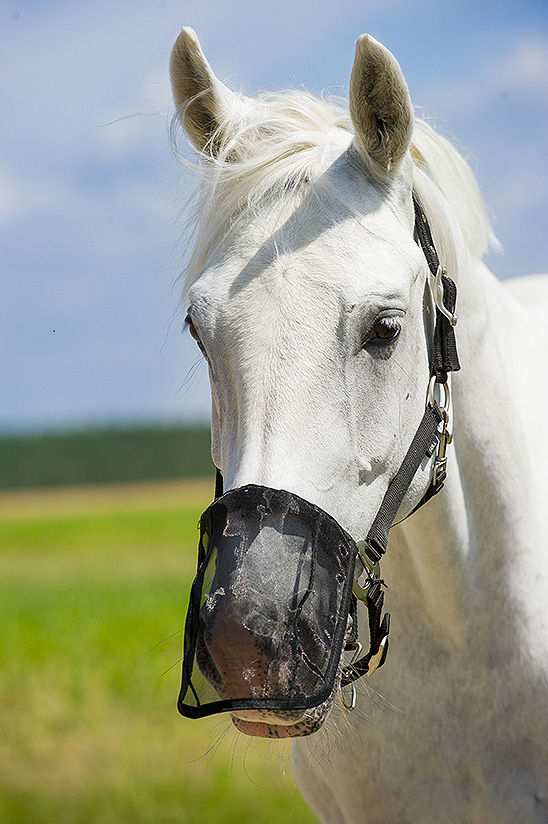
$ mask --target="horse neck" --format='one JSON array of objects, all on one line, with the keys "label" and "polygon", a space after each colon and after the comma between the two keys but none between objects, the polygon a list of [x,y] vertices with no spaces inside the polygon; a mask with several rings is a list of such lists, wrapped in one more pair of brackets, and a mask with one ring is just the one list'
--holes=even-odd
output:
[{"label": "horse neck", "polygon": [[493,320],[505,298],[499,287],[493,285],[488,275],[480,269],[459,285],[457,337],[462,370],[454,375],[452,382],[454,440],[448,464],[448,476],[444,490],[426,506],[393,531],[393,557],[389,571],[383,573],[389,581],[392,570],[404,583],[395,594],[409,618],[451,645],[469,643],[472,625],[480,619],[497,628],[501,650],[504,644],[501,638],[516,634],[511,618],[507,618],[506,632],[501,624],[500,609],[501,597],[524,599],[515,587],[510,593],[516,568],[525,562],[526,550],[534,541],[535,520],[527,450],[522,423],[514,403],[510,379],[498,349],[496,326]]}]

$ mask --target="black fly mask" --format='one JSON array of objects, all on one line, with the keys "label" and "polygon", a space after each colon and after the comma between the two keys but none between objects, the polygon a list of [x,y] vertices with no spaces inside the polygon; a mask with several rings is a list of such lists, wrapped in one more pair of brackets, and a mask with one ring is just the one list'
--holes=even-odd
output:
[{"label": "black fly mask", "polygon": [[255,709],[278,711],[301,710],[322,704],[332,695],[348,624],[357,551],[353,540],[328,513],[289,492],[251,485],[229,491],[217,499],[201,516],[198,573],[192,587],[185,634],[183,678],[178,710],[190,717],[202,717],[216,712]]}]

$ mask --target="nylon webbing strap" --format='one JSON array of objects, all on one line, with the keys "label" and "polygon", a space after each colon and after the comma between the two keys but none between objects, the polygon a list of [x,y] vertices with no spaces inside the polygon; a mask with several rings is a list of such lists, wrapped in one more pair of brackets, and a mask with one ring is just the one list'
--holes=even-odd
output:
[{"label": "nylon webbing strap", "polygon": [[365,550],[372,563],[377,564],[386,551],[389,530],[406,493],[415,475],[423,460],[432,453],[432,446],[435,442],[438,428],[443,419],[443,414],[436,402],[432,406],[428,405],[416,433],[399,469],[389,485],[379,509],[365,540]]},{"label": "nylon webbing strap", "polygon": [[[401,504],[416,472],[424,459],[433,455],[439,435],[439,426],[444,419],[444,414],[436,402],[429,402],[417,431],[398,471],[390,483],[364,543],[364,550],[372,564],[377,564],[386,552],[389,532]],[[375,668],[381,667],[386,658],[390,617],[387,612],[382,618],[384,597],[381,580],[376,580],[369,587],[365,601],[368,612],[370,647],[366,655],[343,669],[341,685],[345,686],[369,672],[371,659],[379,654],[382,643],[384,653]],[[416,193],[413,191],[416,238],[425,256],[430,272],[435,280],[434,291],[440,278],[443,290],[442,309],[454,318],[457,293],[456,285],[442,268],[435,248],[429,224]],[[441,384],[447,384],[448,372],[460,370],[454,326],[436,301],[436,316],[431,357],[431,377]],[[442,489],[446,477],[445,468],[438,468],[426,492],[411,514],[423,505]],[[355,621],[355,604],[353,604]],[[353,649],[352,644],[347,649]]]},{"label": "nylon webbing strap", "polygon": [[[432,373],[436,376],[436,380],[441,383],[447,383],[448,372],[460,370],[454,328],[446,316],[437,310],[436,324],[434,334],[432,350]],[[452,315],[455,311],[457,290],[453,280],[443,274],[441,279],[443,286],[443,304]]]},{"label": "nylon webbing strap", "polygon": [[435,278],[440,262],[434,244],[429,223],[420,203],[417,193],[413,190],[412,196],[415,215],[415,231],[417,235],[418,241],[424,253],[431,273]]},{"label": "nylon webbing strap", "polygon": [[[427,405],[423,418],[399,469],[389,485],[379,510],[372,524],[365,542],[367,555],[373,563],[377,563],[386,551],[389,530],[415,474],[425,457],[430,456],[443,415],[438,405],[434,403]],[[449,319],[436,306],[436,317],[431,359],[431,377],[435,377],[437,382],[446,383],[448,372],[460,369],[454,329]],[[434,244],[429,224],[416,193],[413,191],[413,202],[415,213],[415,231],[432,275],[437,278],[440,268],[440,263]],[[454,314],[456,304],[457,290],[454,282],[444,272],[441,277],[443,288],[443,305],[450,314]],[[446,474],[440,473],[435,484],[432,484],[413,512],[440,490]]]},{"label": "nylon webbing strap", "polygon": [[[448,372],[460,370],[454,329],[449,320],[438,310],[436,314],[436,321],[432,351],[432,374],[436,375],[436,380],[442,383],[446,383]],[[412,196],[415,214],[415,234],[427,261],[429,269],[433,277],[437,277],[440,266],[439,258],[433,240],[429,223],[415,191]],[[443,272],[441,278],[443,289],[443,304],[452,315],[455,311],[457,291],[454,281]]]},{"label": "nylon webbing strap", "polygon": [[218,468],[216,468],[215,487],[214,496],[215,500],[223,495],[224,482],[221,470]]}]

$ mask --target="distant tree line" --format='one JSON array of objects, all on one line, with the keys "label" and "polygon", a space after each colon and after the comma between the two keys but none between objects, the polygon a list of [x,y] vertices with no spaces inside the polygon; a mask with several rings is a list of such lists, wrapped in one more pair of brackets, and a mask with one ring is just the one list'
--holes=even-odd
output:
[{"label": "distant tree line", "polygon": [[205,426],[184,427],[176,426],[143,426],[134,428],[110,428],[17,436],[0,436],[0,488],[10,488],[36,486],[51,486],[196,477],[214,474],[210,453],[210,429]]}]

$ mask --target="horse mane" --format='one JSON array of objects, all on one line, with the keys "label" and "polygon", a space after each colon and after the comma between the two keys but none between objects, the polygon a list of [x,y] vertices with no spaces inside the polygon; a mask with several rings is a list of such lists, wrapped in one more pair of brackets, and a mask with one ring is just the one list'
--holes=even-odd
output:
[{"label": "horse mane", "polygon": [[[288,91],[272,94],[263,94],[252,100],[246,99],[245,119],[225,118],[200,154],[198,168],[200,181],[190,234],[193,247],[186,273],[185,292],[192,285],[212,253],[223,245],[240,217],[259,205],[267,195],[274,193],[298,193],[322,174],[328,166],[328,152],[336,135],[350,144],[354,131],[347,105],[338,98],[328,96],[320,98],[303,91]],[[465,262],[480,260],[489,246],[496,243],[475,178],[468,164],[451,143],[421,119],[415,119],[411,153],[414,164],[413,184],[429,220],[436,245],[447,268],[458,278],[458,271]]]}]

